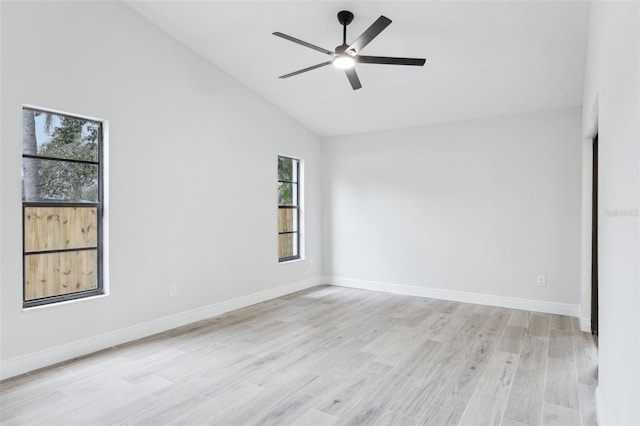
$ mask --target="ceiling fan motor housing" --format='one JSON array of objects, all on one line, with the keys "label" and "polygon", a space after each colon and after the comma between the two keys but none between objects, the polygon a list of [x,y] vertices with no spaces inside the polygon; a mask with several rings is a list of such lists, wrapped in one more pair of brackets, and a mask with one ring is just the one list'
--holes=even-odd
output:
[{"label": "ceiling fan motor housing", "polygon": [[355,56],[355,52],[352,50],[348,50],[349,45],[347,45],[346,43],[335,47],[335,53],[338,55],[345,54],[345,53],[351,56]]}]

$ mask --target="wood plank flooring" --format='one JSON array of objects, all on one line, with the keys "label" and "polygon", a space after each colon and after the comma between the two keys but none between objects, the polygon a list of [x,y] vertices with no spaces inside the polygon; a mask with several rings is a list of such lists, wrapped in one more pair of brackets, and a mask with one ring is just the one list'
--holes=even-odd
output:
[{"label": "wood plank flooring", "polygon": [[590,334],[581,332],[574,318],[501,308],[327,286],[320,286],[223,315],[0,382],[0,423],[10,425],[135,425],[139,424],[290,425],[596,425],[594,397],[597,380],[597,348]]}]

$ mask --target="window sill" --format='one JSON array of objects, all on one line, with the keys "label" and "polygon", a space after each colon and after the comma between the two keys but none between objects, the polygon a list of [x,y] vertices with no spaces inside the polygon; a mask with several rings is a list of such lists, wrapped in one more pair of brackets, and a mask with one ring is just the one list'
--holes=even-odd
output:
[{"label": "window sill", "polygon": [[278,262],[280,264],[286,264],[293,263],[303,261],[306,259],[303,257],[301,257],[301,258]]},{"label": "window sill", "polygon": [[80,303],[84,302],[108,297],[110,295],[106,292],[103,294],[95,295],[76,299],[58,302],[41,305],[37,306],[27,307],[23,307],[22,310],[24,312],[34,311],[38,310],[64,306],[71,304]]}]

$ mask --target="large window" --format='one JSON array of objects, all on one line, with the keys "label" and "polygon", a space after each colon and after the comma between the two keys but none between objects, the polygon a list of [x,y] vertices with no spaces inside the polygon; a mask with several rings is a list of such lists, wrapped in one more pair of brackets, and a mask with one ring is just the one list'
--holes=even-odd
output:
[{"label": "large window", "polygon": [[86,297],[103,293],[102,268],[103,156],[103,122],[29,108],[23,108],[23,121],[22,161],[23,169],[23,305],[27,307]]},{"label": "large window", "polygon": [[294,260],[300,258],[300,160],[288,157],[278,156],[278,216],[279,262]]}]

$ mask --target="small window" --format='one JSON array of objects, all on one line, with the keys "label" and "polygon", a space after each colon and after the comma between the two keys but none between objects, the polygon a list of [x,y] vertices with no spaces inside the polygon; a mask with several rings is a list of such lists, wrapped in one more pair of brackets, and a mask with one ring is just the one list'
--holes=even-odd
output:
[{"label": "small window", "polygon": [[278,233],[279,261],[281,262],[300,259],[300,160],[288,157],[280,156],[278,158]]},{"label": "small window", "polygon": [[102,166],[103,122],[30,108],[23,108],[22,172],[23,220],[23,306],[28,307],[103,294],[102,265],[102,254],[103,171]]}]

